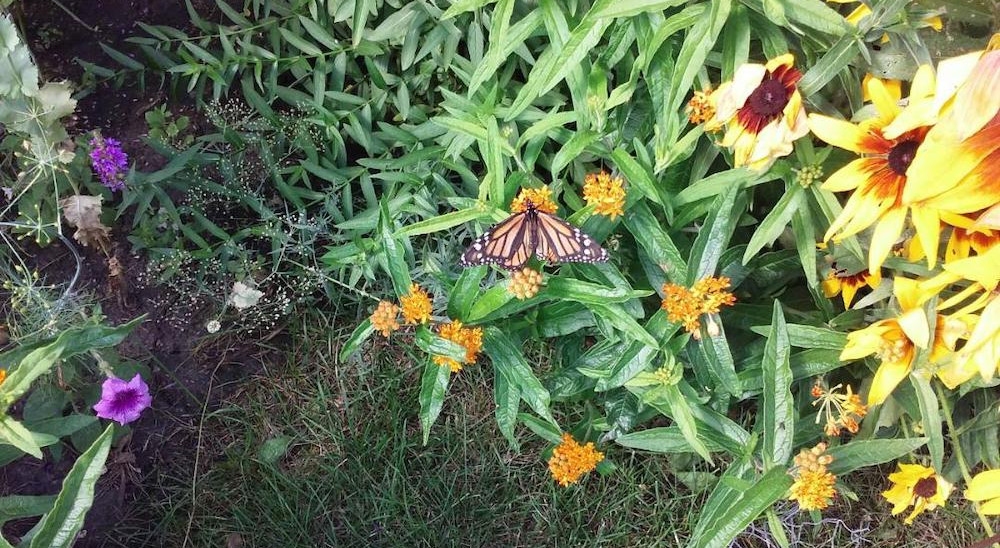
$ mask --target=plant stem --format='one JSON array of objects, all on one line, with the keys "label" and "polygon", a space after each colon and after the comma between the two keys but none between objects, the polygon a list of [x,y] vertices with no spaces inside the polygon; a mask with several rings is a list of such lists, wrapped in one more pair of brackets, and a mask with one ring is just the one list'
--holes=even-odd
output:
[{"label": "plant stem", "polygon": [[[948,429],[953,449],[958,460],[964,478],[967,484],[971,482],[972,478],[969,468],[964,456],[952,417],[952,411],[949,406],[946,395],[942,389],[940,384],[934,383],[937,394],[940,401]],[[982,514],[979,502],[973,502],[973,506],[980,521],[988,537],[992,537],[994,532],[987,518]],[[1000,544],[994,544],[995,547],[1000,547]]]},{"label": "plant stem", "polygon": [[65,6],[58,0],[51,0],[64,11],[72,18],[81,25],[88,30],[92,32],[98,32],[95,28],[88,25],[75,14]]}]

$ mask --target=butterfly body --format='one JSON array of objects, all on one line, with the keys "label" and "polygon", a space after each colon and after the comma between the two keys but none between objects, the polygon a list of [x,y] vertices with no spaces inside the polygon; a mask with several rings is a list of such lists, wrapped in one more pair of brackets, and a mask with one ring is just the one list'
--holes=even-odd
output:
[{"label": "butterfly body", "polygon": [[608,253],[585,232],[556,216],[539,210],[528,201],[524,210],[493,226],[474,241],[461,257],[460,264],[465,267],[487,264],[495,264],[509,270],[521,269],[533,255],[550,262],[576,262],[593,263],[607,261]]}]

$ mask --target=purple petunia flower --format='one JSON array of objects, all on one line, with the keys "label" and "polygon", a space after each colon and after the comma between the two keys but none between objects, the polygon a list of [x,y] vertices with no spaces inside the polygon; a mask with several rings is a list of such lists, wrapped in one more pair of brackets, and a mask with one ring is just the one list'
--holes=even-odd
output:
[{"label": "purple petunia flower", "polygon": [[97,413],[97,417],[114,420],[123,425],[138,419],[141,412],[150,406],[152,400],[148,386],[142,379],[138,373],[129,382],[118,378],[111,377],[105,380],[102,386],[102,394],[101,399],[93,408]]},{"label": "purple petunia flower", "polygon": [[103,185],[113,191],[123,190],[125,184],[125,177],[128,167],[128,155],[122,150],[119,140],[97,136],[90,141],[91,149],[90,156],[93,168],[99,177]]}]

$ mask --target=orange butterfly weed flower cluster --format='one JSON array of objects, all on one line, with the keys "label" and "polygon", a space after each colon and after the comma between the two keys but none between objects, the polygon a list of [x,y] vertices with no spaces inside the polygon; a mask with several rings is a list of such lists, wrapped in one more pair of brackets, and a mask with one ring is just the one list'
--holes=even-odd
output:
[{"label": "orange butterfly weed flower cluster", "polygon": [[507,286],[508,292],[519,300],[524,300],[534,297],[539,291],[541,287],[543,279],[542,272],[526,267],[523,269],[513,272]]},{"label": "orange butterfly weed flower cluster", "polygon": [[454,374],[462,370],[464,364],[474,364],[481,349],[483,341],[483,328],[466,328],[458,319],[450,322],[439,326],[439,335],[443,338],[456,343],[464,347],[466,351],[464,362],[459,362],[451,358],[443,356],[436,356],[432,359],[437,365],[449,367]]},{"label": "orange butterfly weed flower cluster", "polygon": [[548,462],[549,469],[554,479],[561,485],[565,487],[578,482],[583,475],[595,469],[604,458],[603,452],[597,451],[592,441],[582,446],[568,433],[564,433],[560,444],[556,446],[551,457]]},{"label": "orange butterfly weed flower cluster", "polygon": [[624,180],[620,177],[611,175],[604,171],[597,173],[586,174],[584,186],[584,198],[588,205],[594,206],[596,214],[608,216],[613,220],[624,213],[625,197]]},{"label": "orange butterfly weed flower cluster", "polygon": [[405,322],[409,324],[426,323],[430,321],[432,309],[430,295],[416,284],[411,284],[409,295],[400,297],[400,303],[402,307],[402,312]]},{"label": "orange butterfly weed flower cluster", "polygon": [[788,498],[797,502],[802,511],[821,510],[827,508],[836,494],[834,487],[836,478],[826,467],[834,460],[831,456],[824,454],[827,447],[826,443],[821,443],[809,450],[804,449],[794,458],[795,468],[792,474],[795,480],[789,491]]},{"label": "orange butterfly weed flower cluster", "polygon": [[693,287],[689,289],[683,286],[671,283],[664,284],[662,288],[664,296],[661,306],[668,314],[668,319],[673,322],[681,322],[689,333],[697,336],[700,325],[700,315],[705,314],[714,314],[719,312],[722,306],[732,306],[736,300],[734,295],[728,291],[731,280],[727,277],[707,277],[695,283]]},{"label": "orange butterfly weed flower cluster", "polygon": [[552,194],[547,185],[537,188],[522,188],[518,195],[511,203],[510,209],[512,213],[520,213],[526,210],[529,202],[539,211],[551,214],[556,213],[558,207],[552,198]]},{"label": "orange butterfly weed flower cluster", "polygon": [[[381,301],[370,317],[371,325],[384,336],[388,337],[392,332],[399,329],[398,315],[401,310],[405,324],[415,325],[432,322],[432,304],[430,295],[417,284],[411,284],[408,295],[400,297],[400,307],[386,300]],[[474,328],[465,327],[459,320],[452,320],[448,323],[439,325],[438,332],[441,337],[461,345],[467,351],[462,363],[446,356],[433,356],[433,362],[439,365],[447,366],[454,372],[460,371],[464,365],[475,363],[483,343],[483,329],[478,327]]]},{"label": "orange butterfly weed flower cluster", "polygon": [[811,395],[816,399],[812,402],[813,406],[820,406],[816,421],[817,425],[824,417],[826,421],[824,432],[829,436],[839,436],[842,430],[845,429],[852,434],[858,433],[859,421],[867,414],[868,408],[861,402],[860,395],[854,393],[851,386],[847,384],[845,394],[838,391],[843,386],[839,384],[829,389],[825,389],[819,380],[812,386]]},{"label": "orange butterfly weed flower cluster", "polygon": [[686,111],[690,123],[697,125],[702,124],[714,118],[715,114],[715,107],[711,99],[711,89],[703,91],[695,91],[692,97],[687,104]]},{"label": "orange butterfly weed flower cluster", "polygon": [[397,319],[400,308],[387,300],[382,300],[370,317],[371,323],[375,330],[380,332],[384,337],[388,337],[394,331],[398,330],[400,326]]}]

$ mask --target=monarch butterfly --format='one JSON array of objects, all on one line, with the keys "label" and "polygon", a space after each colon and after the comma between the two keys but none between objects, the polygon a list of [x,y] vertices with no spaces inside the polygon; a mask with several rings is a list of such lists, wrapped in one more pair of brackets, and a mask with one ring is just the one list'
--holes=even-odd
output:
[{"label": "monarch butterfly", "polygon": [[460,264],[465,267],[487,264],[495,264],[509,270],[516,270],[524,266],[533,254],[542,259],[551,262],[578,262],[591,263],[608,261],[608,253],[589,236],[559,217],[539,210],[529,200],[524,210],[495,225],[477,238],[461,257]]}]

